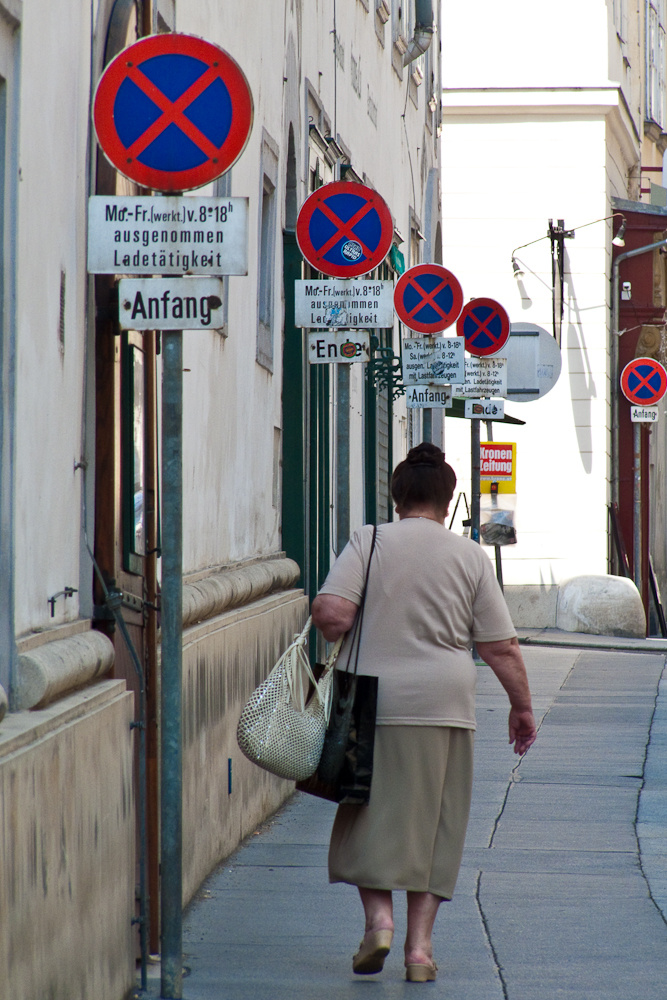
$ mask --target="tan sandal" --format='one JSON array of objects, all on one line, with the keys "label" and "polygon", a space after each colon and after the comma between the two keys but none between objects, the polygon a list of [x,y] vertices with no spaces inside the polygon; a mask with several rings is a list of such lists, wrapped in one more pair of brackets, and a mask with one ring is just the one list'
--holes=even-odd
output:
[{"label": "tan sandal", "polygon": [[435,981],[437,974],[437,965],[434,963],[430,965],[413,963],[406,966],[406,980],[409,982],[422,982]]},{"label": "tan sandal", "polygon": [[379,973],[383,968],[385,959],[390,950],[393,937],[393,931],[384,929],[366,934],[360,945],[359,951],[353,956],[353,972],[360,975]]}]

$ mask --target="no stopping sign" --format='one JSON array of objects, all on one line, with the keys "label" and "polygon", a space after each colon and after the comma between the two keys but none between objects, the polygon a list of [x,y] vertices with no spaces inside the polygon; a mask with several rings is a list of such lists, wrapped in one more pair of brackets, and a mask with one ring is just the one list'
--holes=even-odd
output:
[{"label": "no stopping sign", "polygon": [[323,186],[312,193],[303,205],[299,213],[296,232],[298,245],[305,259],[317,270],[332,277],[347,278],[357,277],[367,273],[382,263],[390,248],[393,235],[393,225],[390,211],[379,194],[365,185],[343,181],[338,181]]},{"label": "no stopping sign", "polygon": [[147,36],[120,52],[107,66],[99,82],[94,100],[93,115],[97,138],[106,156],[118,171],[139,185],[165,192],[190,190],[208,183],[229,169],[245,148],[253,122],[253,101],[247,81],[236,61],[220,47],[194,36],[173,33]]}]

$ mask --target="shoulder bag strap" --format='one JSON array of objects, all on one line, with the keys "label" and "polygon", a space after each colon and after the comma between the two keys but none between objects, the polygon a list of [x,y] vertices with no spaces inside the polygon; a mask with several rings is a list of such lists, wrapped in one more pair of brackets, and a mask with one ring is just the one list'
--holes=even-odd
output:
[{"label": "shoulder bag strap", "polygon": [[374,525],[373,530],[372,542],[365,577],[364,589],[355,623],[354,631],[347,664],[345,670],[349,671],[351,656],[356,641],[356,649],[354,667],[354,675],[357,673],[361,636],[366,596],[372,558],[376,544],[377,532],[377,525]]}]

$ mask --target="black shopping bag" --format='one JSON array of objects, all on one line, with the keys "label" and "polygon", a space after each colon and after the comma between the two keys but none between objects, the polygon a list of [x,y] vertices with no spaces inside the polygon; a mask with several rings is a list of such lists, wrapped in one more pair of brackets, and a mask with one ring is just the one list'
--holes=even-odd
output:
[{"label": "black shopping bag", "polygon": [[313,776],[297,783],[297,789],[342,804],[368,804],[371,790],[378,685],[378,677],[357,674],[335,669],[331,713],[319,767]]}]

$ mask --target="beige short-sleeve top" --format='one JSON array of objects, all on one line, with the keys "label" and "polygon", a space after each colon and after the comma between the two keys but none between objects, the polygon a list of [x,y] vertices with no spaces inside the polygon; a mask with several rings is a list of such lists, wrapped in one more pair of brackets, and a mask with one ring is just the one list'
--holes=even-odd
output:
[{"label": "beige short-sleeve top", "polygon": [[[359,673],[378,676],[378,724],[444,725],[475,729],[476,667],[471,653],[472,641],[488,642],[513,638],[516,633],[488,556],[481,546],[446,529],[441,523],[425,518],[408,518],[379,526],[372,560],[364,614],[358,667]],[[372,525],[366,525],[355,532],[329,573],[319,593],[336,595],[360,604],[372,538]],[[338,661],[339,668],[346,666],[350,639],[349,635]]]}]

